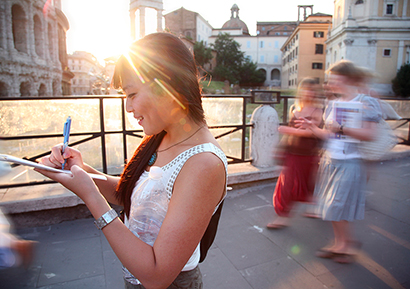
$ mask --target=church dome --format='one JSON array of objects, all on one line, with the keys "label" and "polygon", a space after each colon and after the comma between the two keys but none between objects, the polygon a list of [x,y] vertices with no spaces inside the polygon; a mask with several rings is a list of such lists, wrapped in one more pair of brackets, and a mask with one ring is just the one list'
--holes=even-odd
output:
[{"label": "church dome", "polygon": [[231,18],[227,22],[226,21],[222,27],[222,29],[227,28],[242,28],[243,32],[243,34],[249,35],[249,31],[247,26],[239,17],[239,7],[235,4],[234,4],[231,9]]}]

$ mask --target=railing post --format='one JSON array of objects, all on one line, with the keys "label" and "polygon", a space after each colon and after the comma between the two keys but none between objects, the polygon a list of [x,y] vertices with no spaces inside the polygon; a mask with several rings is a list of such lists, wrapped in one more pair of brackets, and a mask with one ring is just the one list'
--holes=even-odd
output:
[{"label": "railing post", "polygon": [[279,134],[278,130],[279,122],[278,114],[274,108],[268,105],[261,105],[253,112],[251,120],[253,127],[251,127],[250,141],[252,164],[257,167],[270,167],[276,165],[273,158],[275,150],[279,141]]}]

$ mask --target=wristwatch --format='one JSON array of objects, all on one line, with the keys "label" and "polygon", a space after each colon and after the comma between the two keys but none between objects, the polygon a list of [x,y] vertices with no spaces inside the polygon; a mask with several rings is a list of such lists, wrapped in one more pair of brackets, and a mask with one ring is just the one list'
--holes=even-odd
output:
[{"label": "wristwatch", "polygon": [[107,225],[117,218],[118,216],[115,210],[113,209],[110,210],[102,215],[101,217],[94,221],[94,223],[99,230],[101,230]]},{"label": "wristwatch", "polygon": [[344,133],[343,129],[344,125],[342,123],[339,128],[339,132],[342,136]]}]

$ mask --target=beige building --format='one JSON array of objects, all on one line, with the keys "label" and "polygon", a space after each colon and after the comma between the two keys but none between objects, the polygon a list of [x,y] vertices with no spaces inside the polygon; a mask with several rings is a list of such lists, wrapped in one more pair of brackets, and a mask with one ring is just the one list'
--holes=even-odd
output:
[{"label": "beige building", "polygon": [[75,51],[74,53],[68,55],[68,64],[70,69],[75,75],[72,81],[72,95],[94,95],[109,94],[109,88],[110,78],[104,74],[106,74],[104,68],[100,65],[95,56],[88,52],[82,51]]},{"label": "beige building", "polygon": [[74,76],[67,66],[66,37],[66,32],[69,28],[69,23],[61,9],[61,1],[57,0],[52,1],[40,0],[27,1],[23,0],[1,0],[0,5],[0,96],[47,96],[66,95],[71,93],[71,85],[70,80]]},{"label": "beige building", "polygon": [[335,0],[333,26],[326,42],[327,47],[326,56],[326,68],[338,61],[342,59],[347,59],[352,61],[359,65],[367,68],[374,72],[377,76],[373,85],[373,89],[377,90],[379,94],[385,95],[389,95],[393,94],[391,87],[391,81],[396,75],[398,69],[405,63],[409,63],[410,45],[410,0]]},{"label": "beige building", "polygon": [[327,38],[327,34],[332,24],[332,15],[318,13],[309,15],[304,21],[299,22],[297,27],[289,37],[281,48],[282,54],[282,88],[287,89],[296,89],[301,79],[308,77],[316,78],[318,83],[322,84],[324,80],[325,61],[326,55],[325,56],[326,46],[325,41]]}]

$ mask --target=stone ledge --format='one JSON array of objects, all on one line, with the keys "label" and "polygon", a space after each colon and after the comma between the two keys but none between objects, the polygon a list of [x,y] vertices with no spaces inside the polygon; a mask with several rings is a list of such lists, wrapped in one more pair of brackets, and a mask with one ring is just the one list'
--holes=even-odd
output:
[{"label": "stone ledge", "polygon": [[[7,214],[16,214],[50,210],[75,207],[84,204],[80,198],[59,184],[46,184],[27,187],[21,187],[6,189],[0,191],[0,205]],[[268,183],[275,180],[279,175],[281,168],[279,166],[264,168],[258,168],[249,163],[242,163],[240,164],[233,164],[228,166],[228,186],[243,187],[255,185],[255,183]],[[410,156],[410,146],[401,145],[397,145],[394,149],[385,155],[380,161],[384,161],[394,159]]]},{"label": "stone ledge", "polygon": [[[0,200],[0,206],[9,214],[16,214],[57,209],[74,207],[84,204],[82,200],[73,193],[57,183],[55,184],[50,184],[4,189],[3,196]],[[264,168],[257,168],[247,163],[244,164],[234,164],[228,166],[228,186],[239,185],[237,184],[244,185],[251,183],[277,178],[280,172],[280,167]]]}]

